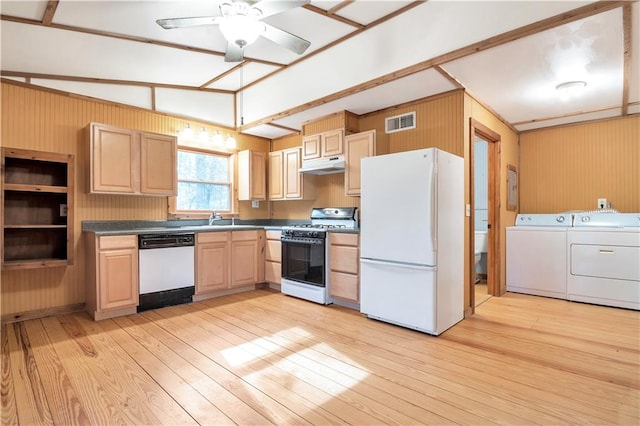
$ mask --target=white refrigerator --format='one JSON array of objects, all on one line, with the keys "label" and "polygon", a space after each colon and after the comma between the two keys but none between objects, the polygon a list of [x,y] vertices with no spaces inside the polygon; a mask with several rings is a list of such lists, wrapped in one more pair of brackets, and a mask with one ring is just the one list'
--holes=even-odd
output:
[{"label": "white refrigerator", "polygon": [[361,165],[361,281],[360,310],[369,317],[431,334],[438,335],[462,319],[464,310],[464,161],[461,157],[433,148],[363,158]]}]

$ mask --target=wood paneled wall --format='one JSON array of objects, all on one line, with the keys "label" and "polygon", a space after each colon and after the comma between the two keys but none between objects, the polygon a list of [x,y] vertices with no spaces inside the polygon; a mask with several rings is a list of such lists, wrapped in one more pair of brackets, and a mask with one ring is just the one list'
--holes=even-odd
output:
[{"label": "wood paneled wall", "polygon": [[[61,307],[84,303],[84,247],[81,230],[81,220],[165,220],[167,216],[167,197],[130,196],[87,194],[87,145],[84,129],[90,121],[146,131],[167,134],[176,134],[188,121],[195,130],[203,127],[211,133],[217,129],[226,135],[229,130],[149,111],[67,95],[49,90],[39,90],[17,83],[3,81],[1,87],[2,104],[1,125],[2,146],[74,154],[76,158],[75,231],[75,264],[69,267],[19,271],[2,271],[2,315]],[[235,134],[239,149],[251,149],[269,152],[269,141],[261,138]],[[251,209],[249,202],[240,202],[240,218],[268,217],[268,203],[261,203],[261,209]]]},{"label": "wood paneled wall", "polygon": [[573,210],[591,210],[597,208],[597,198],[607,198],[614,208],[622,212],[640,212],[640,114],[626,118],[612,119],[569,126],[523,132],[521,136],[520,157],[520,211],[526,213],[552,213]]}]

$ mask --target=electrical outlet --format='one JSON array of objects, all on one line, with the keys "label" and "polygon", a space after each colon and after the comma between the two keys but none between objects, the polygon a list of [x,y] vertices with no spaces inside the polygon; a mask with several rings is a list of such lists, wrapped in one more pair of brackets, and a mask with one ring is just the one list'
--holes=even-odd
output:
[{"label": "electrical outlet", "polygon": [[259,208],[259,201],[257,200],[253,200],[251,206],[252,204],[252,208]]},{"label": "electrical outlet", "polygon": [[68,209],[67,204],[60,204],[60,216],[62,217],[66,217],[67,215]]},{"label": "electrical outlet", "polygon": [[597,201],[598,207],[596,208],[601,209],[603,209],[608,207],[607,203],[607,199],[605,198],[598,198]]}]

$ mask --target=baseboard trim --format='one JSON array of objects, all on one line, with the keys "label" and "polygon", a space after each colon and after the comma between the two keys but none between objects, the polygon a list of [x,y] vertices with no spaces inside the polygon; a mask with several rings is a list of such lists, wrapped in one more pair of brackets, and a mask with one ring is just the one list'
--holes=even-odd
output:
[{"label": "baseboard trim", "polygon": [[1,323],[4,324],[17,322],[54,316],[68,314],[85,310],[85,303],[80,303],[76,304],[68,305],[57,307],[30,311],[18,313],[4,314],[1,317]]}]

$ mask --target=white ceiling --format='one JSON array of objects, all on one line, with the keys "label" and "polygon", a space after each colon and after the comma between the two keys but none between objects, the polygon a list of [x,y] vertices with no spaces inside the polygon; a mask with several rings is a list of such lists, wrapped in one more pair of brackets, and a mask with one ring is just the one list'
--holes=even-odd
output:
[{"label": "white ceiling", "polygon": [[[224,63],[225,40],[216,25],[164,30],[154,22],[162,18],[220,15],[218,0],[186,1],[4,1],[0,2],[2,46],[0,68],[3,78],[174,114],[272,139],[300,130],[304,122],[341,110],[362,114],[463,87],[519,130],[640,112],[640,5],[636,2],[609,3],[584,1],[374,1],[318,1],[266,18],[265,22],[311,41],[311,47],[300,56],[262,37],[245,48],[243,63]],[[560,100],[555,85],[570,80],[586,80],[586,90],[578,97]],[[625,60],[625,46],[631,49]],[[626,33],[631,42],[625,45]]]}]

